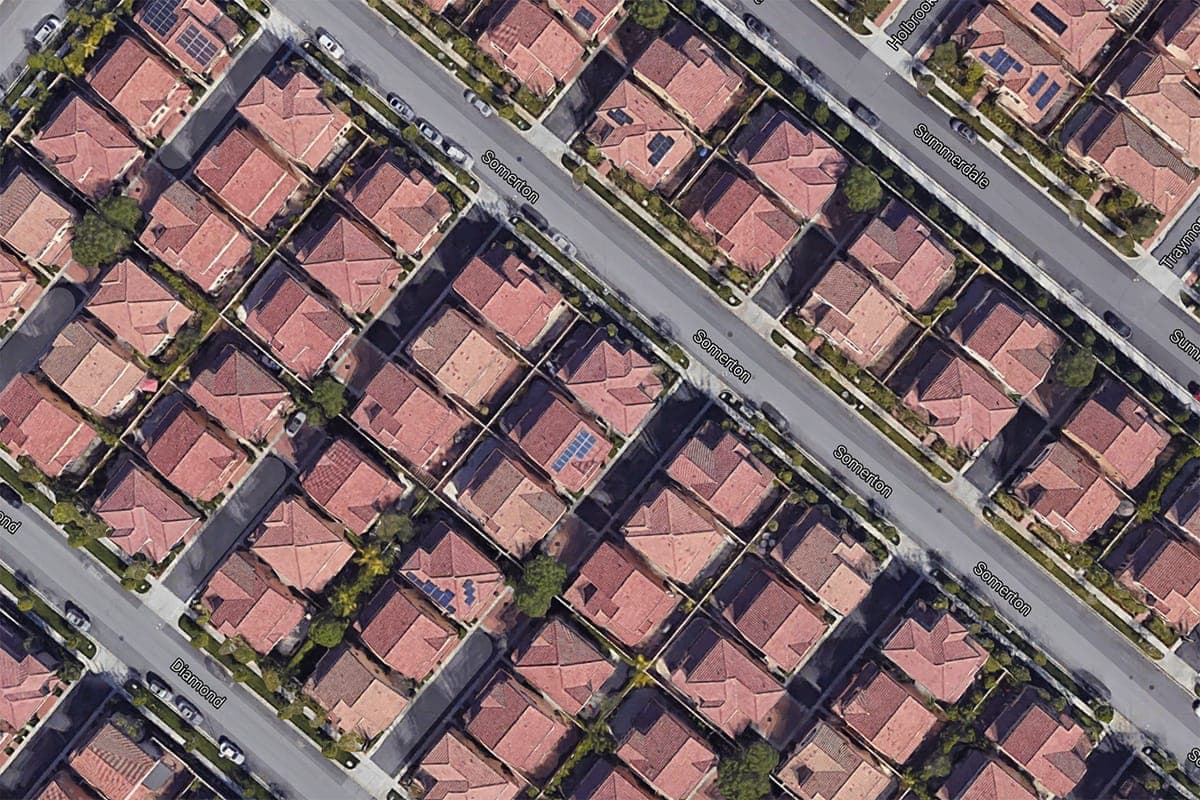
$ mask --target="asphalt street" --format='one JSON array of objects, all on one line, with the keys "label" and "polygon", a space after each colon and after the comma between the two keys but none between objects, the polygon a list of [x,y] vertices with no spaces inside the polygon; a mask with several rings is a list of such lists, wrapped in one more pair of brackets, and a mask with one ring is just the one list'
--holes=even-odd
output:
[{"label": "asphalt street", "polygon": [[[567,171],[544,155],[505,122],[495,117],[484,119],[461,100],[462,89],[455,79],[361,3],[341,0],[338,14],[329,14],[329,4],[305,0],[276,0],[274,7],[310,29],[320,23],[346,47],[348,63],[357,63],[383,90],[399,92],[423,116],[475,154],[477,176],[516,205],[520,198],[482,163],[480,156],[488,150],[541,194],[535,209],[579,247],[581,260],[649,317],[666,322],[689,354],[715,371],[721,369],[691,339],[699,329],[754,373],[747,385],[730,381],[727,387],[758,403],[770,402],[790,423],[791,432],[813,456],[835,472],[840,465],[831,454],[841,444],[895,489],[887,504],[890,516],[909,536],[960,576],[968,576],[981,560],[1033,607],[1029,617],[1021,617],[976,583],[980,595],[995,602],[999,611],[1064,665],[1105,688],[1114,707],[1169,748],[1180,763],[1200,737],[1200,723],[1190,709],[1192,696],[1153,665],[1129,642],[925,474],[838,399],[801,371],[778,349],[731,313],[721,300],[699,284],[593,195],[574,186]],[[840,31],[816,37],[810,27],[802,36],[818,47],[836,47]],[[1170,307],[1130,317],[1153,324],[1171,314]],[[822,67],[828,74],[849,75],[856,66],[851,65]],[[1061,233],[1062,245],[1077,237]],[[1037,223],[1053,225],[1042,212]]]},{"label": "asphalt street", "polygon": [[[82,551],[68,546],[65,536],[26,505],[19,509],[5,508],[5,512],[22,523],[17,533],[0,540],[0,559],[39,590],[48,601],[60,610],[68,599],[83,608],[93,621],[89,635],[132,669],[144,675],[149,670],[165,677],[175,690],[187,696],[207,717],[202,727],[214,737],[223,733],[239,743],[247,755],[247,767],[264,779],[285,789],[289,797],[316,800],[348,800],[370,796],[334,763],[322,757],[312,743],[292,726],[281,720],[247,689],[233,682],[222,666],[191,646],[178,629],[166,623],[136,595],[122,589],[112,576]],[[219,710],[190,690],[171,671],[171,663],[181,657],[191,670],[228,699]]]},{"label": "asphalt street", "polygon": [[43,18],[52,13],[61,18],[65,16],[65,4],[60,0],[0,0],[0,31],[4,32],[0,39],[0,75],[6,83],[18,74],[30,52],[29,44],[36,28]]}]

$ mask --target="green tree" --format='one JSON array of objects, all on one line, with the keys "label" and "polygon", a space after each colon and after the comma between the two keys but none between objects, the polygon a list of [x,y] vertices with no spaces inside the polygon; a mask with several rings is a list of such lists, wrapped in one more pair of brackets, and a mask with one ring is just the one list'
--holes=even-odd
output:
[{"label": "green tree", "polygon": [[734,755],[721,759],[718,765],[718,787],[725,800],[758,800],[770,794],[770,774],[779,763],[779,753],[764,741],[757,740],[741,748]]},{"label": "green tree", "polygon": [[1092,354],[1089,350],[1070,345],[1064,348],[1057,360],[1055,367],[1055,380],[1069,387],[1080,388],[1089,385],[1093,378],[1096,365],[1096,361]]},{"label": "green tree", "polygon": [[72,249],[75,260],[86,267],[100,267],[115,263],[129,248],[142,216],[136,202],[130,198],[113,195],[100,200],[97,212],[88,211],[75,227]]},{"label": "green tree", "polygon": [[669,14],[669,8],[663,0],[636,0],[632,8],[631,17],[635,23],[647,29],[656,30],[664,26]]},{"label": "green tree", "polygon": [[390,551],[385,552],[380,542],[373,542],[365,547],[355,558],[355,562],[359,565],[364,575],[368,578],[373,578],[387,573],[393,559]]},{"label": "green tree", "polygon": [[98,204],[99,211],[107,221],[119,228],[132,234],[136,234],[143,220],[144,216],[136,200],[132,198],[114,194],[101,199]]},{"label": "green tree", "polygon": [[328,648],[334,647],[341,643],[347,626],[346,621],[327,614],[321,614],[313,622],[308,633],[308,637],[314,644]]},{"label": "green tree", "polygon": [[78,680],[82,675],[82,669],[80,664],[73,660],[62,663],[57,672],[58,677],[67,682],[73,682]]},{"label": "green tree", "polygon": [[549,609],[553,597],[561,592],[567,576],[566,568],[550,556],[539,554],[526,567],[522,578],[514,590],[514,603],[520,611],[528,616],[538,618],[545,616]]},{"label": "green tree", "polygon": [[855,165],[850,170],[842,186],[849,208],[857,212],[866,212],[874,210],[880,205],[883,195],[882,188],[874,174],[868,169],[861,165]]},{"label": "green tree", "polygon": [[347,405],[346,388],[343,384],[331,376],[324,376],[313,383],[310,402],[305,405],[305,409],[313,425],[319,426],[341,414]]},{"label": "green tree", "polygon": [[928,66],[934,69],[940,70],[944,72],[948,72],[954,68],[958,63],[960,58],[956,44],[952,41],[946,41],[941,44],[936,46],[927,61]]},{"label": "green tree", "polygon": [[336,616],[344,618],[352,615],[357,609],[357,603],[358,593],[353,585],[344,582],[335,587],[330,595],[330,609]]},{"label": "green tree", "polygon": [[393,511],[387,511],[380,515],[374,529],[374,536],[382,542],[390,542],[396,540],[403,542],[407,542],[411,540],[414,534],[414,530],[411,519],[407,515]]}]

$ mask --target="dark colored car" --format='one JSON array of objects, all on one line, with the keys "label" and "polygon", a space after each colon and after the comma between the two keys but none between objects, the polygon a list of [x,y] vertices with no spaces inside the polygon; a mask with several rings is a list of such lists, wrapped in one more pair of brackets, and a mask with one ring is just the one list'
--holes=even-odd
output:
[{"label": "dark colored car", "polygon": [[876,128],[879,124],[880,120],[877,115],[859,101],[855,99],[851,99],[848,104],[851,111],[862,121],[872,128]]},{"label": "dark colored car", "polygon": [[7,484],[0,483],[0,499],[2,499],[17,509],[23,505],[23,501],[21,495],[12,487]]},{"label": "dark colored car", "polygon": [[743,15],[743,21],[749,31],[758,37],[769,42],[773,40],[773,35],[771,30],[758,18],[752,14],[747,13]]},{"label": "dark colored car", "polygon": [[951,129],[961,138],[968,143],[974,145],[977,141],[977,133],[973,128],[961,119],[953,118],[949,124]]},{"label": "dark colored car", "polygon": [[1132,329],[1119,317],[1113,311],[1105,311],[1102,316],[1103,320],[1107,324],[1119,335],[1123,338],[1129,338],[1132,333]]}]

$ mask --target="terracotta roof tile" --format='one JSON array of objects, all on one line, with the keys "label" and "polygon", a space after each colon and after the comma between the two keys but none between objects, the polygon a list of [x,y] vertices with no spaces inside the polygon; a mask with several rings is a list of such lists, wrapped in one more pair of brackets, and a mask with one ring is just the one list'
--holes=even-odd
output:
[{"label": "terracotta roof tile", "polygon": [[569,796],[569,800],[653,800],[653,796],[647,792],[621,770],[606,761],[597,760],[583,776]]},{"label": "terracotta roof tile", "polygon": [[283,363],[305,379],[311,379],[352,332],[351,326],[338,311],[330,307],[280,266],[276,265],[270,274],[263,277],[247,299],[246,326],[266,342]]},{"label": "terracotta roof tile", "polygon": [[297,259],[304,270],[346,306],[358,313],[378,313],[390,298],[393,285],[403,276],[403,267],[393,257],[392,251],[381,243],[362,226],[343,214],[336,214],[320,227],[309,225],[297,237],[294,247]]},{"label": "terracotta roof tile", "polygon": [[154,745],[146,744],[145,749],[119,730],[110,722],[105,722],[82,747],[69,757],[69,764],[88,784],[109,800],[125,800],[134,796],[143,782],[159,762],[159,757],[152,756],[146,751]]},{"label": "terracotta roof tile", "polygon": [[150,139],[157,135],[169,136],[181,125],[189,109],[191,90],[175,71],[132,36],[121,36],[116,46],[107,51],[90,71],[87,79],[92,88],[123,116],[137,134],[144,139]]},{"label": "terracotta roof tile", "polygon": [[564,593],[564,597],[582,614],[619,641],[631,647],[637,647],[651,637],[666,620],[678,601],[621,549],[607,541],[603,541],[582,566],[575,580]]},{"label": "terracotta roof tile", "polygon": [[845,262],[835,261],[815,285],[809,297],[799,309],[799,314],[858,365],[868,366],[892,352],[910,328],[898,303],[874,285],[867,277]]},{"label": "terracotta roof tile", "polygon": [[411,553],[400,569],[400,574],[425,593],[451,616],[467,626],[484,615],[504,587],[504,580],[495,563],[478,550],[462,533],[451,529],[443,523],[439,523],[422,537],[416,550]]},{"label": "terracotta roof tile", "polygon": [[988,651],[972,637],[961,623],[947,612],[938,612],[922,603],[902,621],[882,648],[883,654],[898,666],[924,690],[943,702],[950,704],[956,703],[971,685],[988,656]]},{"label": "terracotta roof tile", "polygon": [[328,710],[330,720],[339,731],[354,730],[371,739],[388,729],[408,704],[408,700],[388,681],[382,671],[363,654],[344,644],[324,654],[304,688]]},{"label": "terracotta roof tile", "polygon": [[142,155],[138,145],[118,126],[76,92],[71,92],[33,139],[32,144],[57,170],[83,193],[95,197],[105,194]]},{"label": "terracotta roof tile", "polygon": [[301,497],[289,496],[279,502],[251,536],[252,544],[251,551],[272,568],[275,573],[288,585],[303,591],[320,593],[354,555],[354,549],[342,536],[339,528],[320,517]]},{"label": "terracotta roof tile", "polygon": [[100,320],[117,336],[143,354],[152,355],[162,348],[193,316],[193,312],[146,271],[126,258],[111,267],[102,277],[99,286],[85,308]]},{"label": "terracotta roof tile", "polygon": [[917,310],[923,310],[954,277],[954,256],[908,206],[898,201],[892,201],[872,220],[850,247],[848,252],[855,260],[881,277],[885,286],[903,302]]},{"label": "terracotta roof tile", "polygon": [[530,0],[508,0],[492,16],[487,29],[478,40],[480,48],[496,57],[497,61],[532,92],[543,96],[554,91],[557,82],[566,82],[585,55],[583,47],[566,28],[544,9]]},{"label": "terracotta roof tile", "polygon": [[47,711],[56,701],[53,692],[63,686],[55,674],[58,664],[50,654],[38,650],[28,651],[25,645],[25,632],[15,625],[5,620],[0,622],[0,728],[6,733],[18,731],[33,719],[34,715],[47,716]]},{"label": "terracotta roof tile", "polygon": [[654,366],[634,346],[615,341],[600,329],[582,328],[580,334],[588,333],[585,341],[581,335],[570,342],[575,348],[557,374],[572,394],[624,436],[631,436],[654,409],[656,401],[663,391],[663,384]]},{"label": "terracotta roof tile", "polygon": [[713,751],[699,735],[674,712],[652,694],[648,693],[631,695],[618,714],[632,717],[623,731],[614,731],[618,737],[616,755],[667,797],[682,798],[690,795],[714,766],[717,760]]},{"label": "terracotta roof tile", "polygon": [[41,294],[42,290],[32,270],[25,264],[0,249],[0,325],[17,318],[31,307]]},{"label": "terracotta roof tile", "polygon": [[1182,66],[1190,69],[1200,65],[1200,5],[1194,0],[1184,0],[1166,7],[1166,13],[1152,39],[1153,43],[1167,52]]},{"label": "terracotta roof tile", "polygon": [[168,491],[148,472],[129,459],[125,459],[122,465],[108,477],[103,492],[93,505],[93,511],[114,529],[108,538],[130,557],[140,552],[156,563],[162,561],[176,545],[190,540],[197,532],[200,521],[198,514]]},{"label": "terracotta roof tile", "polygon": [[[231,61],[230,45],[241,36],[238,25],[223,13],[221,4],[213,0],[182,0],[175,8],[174,21],[162,33],[155,27],[146,24],[144,16],[150,4],[143,5],[135,17],[146,33],[161,44],[174,56],[192,70],[215,77],[224,71]],[[203,48],[195,44],[186,46],[192,42],[207,43]]]},{"label": "terracotta roof tile", "polygon": [[989,757],[979,750],[970,750],[966,758],[961,761],[938,793],[939,800],[1037,800],[1037,795],[1027,787],[1000,762]]},{"label": "terracotta roof tile", "polygon": [[305,614],[305,609],[271,573],[265,565],[252,555],[243,551],[236,551],[223,562],[203,591],[202,602],[211,613],[211,625],[225,636],[240,636],[259,653],[267,654],[299,625]]},{"label": "terracotta roof tile", "polygon": [[423,800],[514,800],[521,790],[521,785],[505,773],[500,765],[477,750],[476,746],[459,731],[453,728],[446,731],[427,753],[418,766],[415,776],[424,788]]},{"label": "terracotta roof tile", "polygon": [[291,158],[313,170],[317,169],[334,151],[341,133],[349,127],[350,121],[347,114],[323,100],[320,87],[304,73],[296,72],[287,67],[279,67],[270,73],[262,76],[254,83],[238,103],[237,111]]},{"label": "terracotta roof tile", "polygon": [[692,436],[679,451],[667,469],[669,475],[682,486],[694,492],[711,508],[736,528],[746,524],[769,496],[773,487],[773,475],[749,450],[737,437],[710,421]]},{"label": "terracotta roof tile", "polygon": [[157,197],[147,212],[148,223],[139,240],[174,270],[181,272],[207,292],[214,292],[228,276],[250,258],[252,247],[248,238],[220,211],[204,198],[182,182],[174,182]]},{"label": "terracotta roof tile", "polygon": [[177,395],[163,401],[157,414],[152,413],[143,424],[142,431],[145,438],[144,450],[149,463],[172,483],[190,497],[209,502],[233,485],[248,468],[246,453],[202,412],[188,407]]},{"label": "terracotta roof tile", "polygon": [[0,237],[19,253],[44,264],[65,265],[69,259],[69,248],[73,226],[79,216],[61,198],[58,193],[45,187],[40,180],[23,171],[14,171],[7,184],[0,191]]},{"label": "terracotta roof tile", "polygon": [[1023,20],[1031,28],[1046,40],[1057,44],[1066,55],[1068,63],[1078,72],[1083,73],[1109,40],[1118,33],[1117,27],[1109,17],[1107,9],[1097,0],[1011,0],[1008,4]]},{"label": "terracotta roof tile", "polygon": [[404,252],[410,255],[422,253],[427,245],[432,245],[438,236],[438,226],[450,218],[451,208],[448,200],[438,192],[434,183],[416,168],[408,168],[389,153],[385,153],[370,167],[363,172],[346,193],[346,199]]},{"label": "terracotta roof tile", "polygon": [[1191,164],[1200,161],[1200,95],[1183,69],[1165,56],[1140,48],[1129,50],[1123,61],[1124,66],[1108,88],[1108,92],[1124,101],[1185,154]]},{"label": "terracotta roof tile", "polygon": [[344,439],[338,438],[326,450],[317,463],[306,472],[302,479],[303,488],[320,506],[358,535],[364,534],[380,513],[394,507],[405,491],[405,485],[387,474],[357,448]]},{"label": "terracotta roof tile", "polygon": [[849,167],[849,161],[828,139],[799,122],[788,113],[773,111],[753,120],[735,144],[734,151],[739,161],[748,166],[759,180],[774,191],[794,210],[806,218],[814,218],[834,193],[841,177]]},{"label": "terracotta roof tile", "polygon": [[77,319],[67,324],[58,334],[39,364],[43,374],[81,407],[101,417],[114,416],[128,407],[146,373],[134,363],[132,356],[103,335],[93,324]]},{"label": "terracotta roof tile", "polygon": [[817,721],[793,755],[780,770],[779,776],[783,783],[798,794],[802,800],[882,800],[891,796],[892,780],[870,755],[824,721]]},{"label": "terracotta roof tile", "polygon": [[636,549],[657,569],[680,584],[689,585],[719,553],[725,540],[725,536],[719,524],[710,516],[695,509],[676,488],[657,482],[646,494],[620,528],[627,542]]},{"label": "terracotta roof tile", "polygon": [[187,389],[189,395],[227,428],[247,441],[261,441],[291,405],[291,397],[286,388],[259,365],[256,359],[232,344],[226,344],[215,357],[193,366],[196,371]]},{"label": "terracotta roof tile", "polygon": [[12,456],[28,455],[40,469],[51,477],[56,477],[77,465],[77,460],[89,450],[97,434],[76,412],[56,397],[50,389],[30,375],[17,374],[0,394],[0,442],[8,447]]},{"label": "terracotta roof tile", "polygon": [[531,265],[499,244],[494,244],[487,252],[472,259],[453,283],[454,290],[490,324],[522,348],[530,348],[548,327],[556,310],[562,307],[563,299],[561,293],[537,274]]},{"label": "terracotta roof tile", "polygon": [[867,594],[876,569],[875,561],[862,545],[858,543],[816,506],[807,510],[802,517],[780,534],[778,542],[771,552],[798,580],[840,614],[848,615]]},{"label": "terracotta roof tile", "polygon": [[726,167],[714,163],[707,176],[695,185],[693,191],[704,193],[690,222],[709,238],[738,266],[751,273],[761,272],[784,254],[800,227],[794,220],[756,187]]},{"label": "terracotta roof tile", "polygon": [[458,310],[444,306],[408,348],[414,361],[435,377],[449,393],[460,398],[469,405],[476,406],[490,401],[499,389],[517,369],[517,360],[499,344],[491,339]]},{"label": "terracotta roof tile", "polygon": [[617,668],[605,658],[593,644],[560,619],[555,618],[546,623],[532,640],[515,651],[511,658],[518,673],[566,712],[573,715],[578,714],[614,674]]},{"label": "terracotta roof tile", "polygon": [[1119,574],[1120,581],[1136,591],[1170,623],[1186,633],[1200,623],[1200,554],[1190,541],[1180,541],[1153,526],[1131,555],[1128,566]]},{"label": "terracotta roof tile", "polygon": [[607,460],[610,447],[603,431],[550,389],[549,385],[539,380],[529,385],[524,396],[504,415],[509,437],[558,484],[572,492],[586,491],[597,481]]},{"label": "terracotta roof tile", "polygon": [[987,729],[987,736],[997,743],[1002,750],[1020,764],[1041,784],[1056,795],[1066,796],[1074,789],[1086,771],[1086,760],[1093,747],[1084,729],[1067,716],[1056,714],[1038,702],[1033,687],[1026,687]]},{"label": "terracotta roof tile", "polygon": [[458,499],[460,504],[494,540],[511,553],[523,557],[555,526],[565,513],[567,507],[554,493],[540,484],[515,460],[490,443],[483,448],[490,448],[473,469],[471,465],[463,466],[456,475],[455,484],[462,486]]},{"label": "terracotta roof tile", "polygon": [[850,727],[859,733],[881,753],[900,764],[908,760],[938,723],[937,719],[921,702],[912,690],[898,683],[872,663],[868,663],[836,701],[834,709]]},{"label": "terracotta roof tile", "polygon": [[1049,372],[1055,355],[1062,343],[1061,337],[1047,324],[1031,311],[1020,306],[999,290],[989,290],[961,321],[950,337],[978,356],[995,370],[1009,387],[1019,394],[1027,396],[1039,385]]},{"label": "terracotta roof tile", "polygon": [[672,176],[696,151],[694,140],[684,125],[634,82],[626,78],[616,85],[596,110],[594,119],[587,130],[586,136],[599,147],[602,155],[617,167],[626,171],[648,188],[653,189]]},{"label": "terracotta roof tile", "polygon": [[60,767],[40,793],[33,797],[33,800],[92,800],[92,795],[85,790],[72,776],[73,774]]},{"label": "terracotta roof tile", "polygon": [[709,43],[693,32],[691,25],[685,21],[675,25],[651,44],[633,65],[635,73],[666,98],[702,133],[711,129],[733,105],[736,93],[742,86],[742,80],[720,57]]},{"label": "terracotta roof tile", "polygon": [[1128,487],[1136,486],[1150,473],[1157,459],[1165,449],[1171,437],[1155,420],[1152,411],[1115,381],[1107,381],[1073,415],[1064,428],[1065,432],[1094,455]]},{"label": "terracotta roof tile", "polygon": [[388,579],[365,605],[355,624],[364,645],[390,667],[414,681],[422,681],[446,659],[458,644],[455,629],[422,600],[412,597],[392,579]]},{"label": "terracotta roof tile", "polygon": [[500,672],[477,696],[465,714],[466,728],[474,738],[515,769],[539,780],[546,778],[552,773],[561,755],[574,737],[572,729],[539,706],[531,694],[510,675]]},{"label": "terracotta roof tile", "polygon": [[272,219],[284,211],[289,199],[302,183],[270,153],[263,144],[238,126],[229,130],[218,142],[207,149],[194,168],[194,174],[234,211],[259,228],[266,228]]},{"label": "terracotta roof tile", "polygon": [[1122,500],[1116,489],[1080,454],[1064,439],[1048,445],[1014,489],[1015,495],[1071,542],[1081,543],[1101,527],[1117,510]]},{"label": "terracotta roof tile", "polygon": [[747,558],[740,562],[718,588],[713,597],[723,616],[750,642],[766,656],[770,664],[786,672],[791,672],[801,665],[823,637],[828,627],[821,608],[810,603],[801,592],[778,578],[758,559]]},{"label": "terracotta roof tile", "polygon": [[905,404],[929,415],[931,429],[953,446],[974,452],[996,437],[1017,412],[1016,403],[990,381],[980,369],[962,357],[945,351],[939,351],[929,360],[904,398]]}]

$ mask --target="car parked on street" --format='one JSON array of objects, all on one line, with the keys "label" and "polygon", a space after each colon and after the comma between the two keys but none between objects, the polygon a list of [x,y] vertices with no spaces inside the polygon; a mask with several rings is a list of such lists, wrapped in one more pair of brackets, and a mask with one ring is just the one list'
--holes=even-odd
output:
[{"label": "car parked on street", "polygon": [[977,141],[977,134],[975,130],[963,120],[956,118],[952,118],[949,124],[950,128],[961,138],[969,144],[975,144]]},{"label": "car parked on street", "polygon": [[578,254],[578,248],[565,236],[561,232],[554,231],[549,238],[551,243],[555,245],[561,252],[571,258],[576,258]]},{"label": "car parked on street", "polygon": [[879,125],[880,121],[877,115],[859,101],[855,99],[851,99],[847,105],[856,116],[870,127],[875,128]]},{"label": "car parked on street", "polygon": [[442,149],[445,155],[456,164],[464,169],[470,169],[474,162],[472,157],[460,146],[449,140],[445,140],[442,145]]},{"label": "car parked on street", "polygon": [[439,130],[427,121],[423,119],[419,121],[418,129],[421,134],[427,141],[435,146],[440,146],[444,138]]},{"label": "car parked on street", "polygon": [[317,43],[329,56],[336,60],[340,60],[345,56],[345,51],[341,44],[330,34],[322,30],[318,30]]},{"label": "car parked on street", "polygon": [[1102,317],[1105,323],[1111,327],[1120,337],[1128,339],[1132,334],[1132,330],[1127,323],[1110,310],[1108,310],[1103,313]]},{"label": "car parked on street", "polygon": [[752,14],[747,13],[743,15],[743,21],[749,31],[759,38],[769,43],[774,41],[773,31],[758,18]]},{"label": "car parked on street", "polygon": [[405,100],[395,93],[388,93],[386,100],[388,105],[404,122],[409,123],[413,122],[416,118],[414,110]]},{"label": "car parked on street", "polygon": [[64,615],[67,621],[78,630],[82,632],[87,632],[91,627],[91,621],[87,614],[75,604],[71,602],[66,602],[64,610]]},{"label": "car parked on street", "polygon": [[2,499],[15,508],[20,508],[23,504],[22,496],[11,486],[0,482],[0,499]]},{"label": "car parked on street", "polygon": [[63,23],[61,19],[54,15],[48,15],[41,22],[31,37],[33,41],[39,49],[46,46],[61,28]]},{"label": "car parked on street", "polygon": [[170,703],[174,693],[170,686],[158,676],[153,673],[147,673],[146,678],[146,685],[150,693],[164,702]]},{"label": "car parked on street", "polygon": [[204,716],[193,704],[181,696],[177,696],[174,703],[176,709],[180,716],[194,726],[197,726],[204,722]]},{"label": "car parked on street", "polygon": [[221,756],[237,766],[243,764],[245,760],[245,756],[241,749],[233,741],[222,735],[218,740],[218,751]]},{"label": "car parked on street", "polygon": [[473,91],[469,90],[465,92],[464,97],[470,105],[476,109],[483,117],[491,117],[495,112],[494,108]]}]

